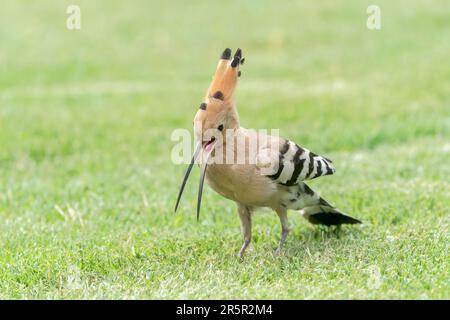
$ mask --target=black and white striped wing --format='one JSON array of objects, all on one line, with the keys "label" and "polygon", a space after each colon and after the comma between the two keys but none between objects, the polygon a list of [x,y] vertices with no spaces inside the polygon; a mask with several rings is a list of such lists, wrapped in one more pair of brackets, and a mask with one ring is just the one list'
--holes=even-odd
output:
[{"label": "black and white striped wing", "polygon": [[300,147],[292,141],[286,140],[284,144],[282,144],[279,150],[278,157],[275,157],[274,162],[271,166],[273,170],[272,170],[271,174],[267,174],[268,177],[283,185],[291,186],[305,180],[309,180],[318,177],[332,174],[336,171],[331,160],[318,155],[305,148]]}]

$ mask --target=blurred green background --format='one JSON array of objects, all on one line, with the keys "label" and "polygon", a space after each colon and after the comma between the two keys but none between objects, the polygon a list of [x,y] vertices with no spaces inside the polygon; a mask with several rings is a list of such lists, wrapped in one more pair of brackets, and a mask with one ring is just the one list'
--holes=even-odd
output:
[{"label": "blurred green background", "polygon": [[[447,1],[282,1],[22,1],[4,0],[0,12],[0,298],[429,298],[450,298],[449,228],[450,76],[450,7]],[[267,212],[257,213],[254,220],[254,242],[244,262],[234,257],[242,242],[234,204],[216,195],[210,188],[205,192],[201,223],[194,222],[198,172],[191,179],[178,214],[173,214],[174,200],[185,168],[170,163],[171,133],[175,128],[191,128],[192,120],[211,78],[219,56],[225,47],[242,48],[246,59],[237,95],[242,126],[253,128],[280,128],[282,135],[335,161],[337,174],[310,183],[336,206],[365,222],[362,228],[345,228],[340,235],[307,224],[296,212],[290,212],[292,232],[282,257],[272,255],[280,230],[277,215]],[[70,3],[81,6],[81,30],[66,29],[66,8]],[[367,8],[371,3],[381,6],[381,30],[367,30]]]}]

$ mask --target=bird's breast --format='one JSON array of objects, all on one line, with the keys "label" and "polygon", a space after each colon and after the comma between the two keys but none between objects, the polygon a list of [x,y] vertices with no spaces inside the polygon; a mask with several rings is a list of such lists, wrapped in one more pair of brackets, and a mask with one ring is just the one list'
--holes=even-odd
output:
[{"label": "bird's breast", "polygon": [[270,206],[275,192],[276,192],[276,187],[272,181],[266,177],[261,175],[254,165],[247,165],[211,164],[213,165],[208,166],[206,176],[207,182],[211,188],[224,197],[242,204],[259,207]]}]

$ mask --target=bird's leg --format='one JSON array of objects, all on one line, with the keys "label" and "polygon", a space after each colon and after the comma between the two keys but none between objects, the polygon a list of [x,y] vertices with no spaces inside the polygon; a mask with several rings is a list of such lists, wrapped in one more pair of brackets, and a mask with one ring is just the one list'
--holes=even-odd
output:
[{"label": "bird's leg", "polygon": [[241,223],[241,228],[244,240],[244,242],[238,254],[241,259],[243,257],[244,253],[251,241],[251,209],[246,206],[239,204],[238,205],[238,211]]},{"label": "bird's leg", "polygon": [[287,211],[285,208],[281,208],[277,210],[276,211],[280,219],[282,229],[281,233],[281,237],[277,248],[275,252],[278,256],[281,252],[282,248],[289,233],[289,227],[288,220]]}]

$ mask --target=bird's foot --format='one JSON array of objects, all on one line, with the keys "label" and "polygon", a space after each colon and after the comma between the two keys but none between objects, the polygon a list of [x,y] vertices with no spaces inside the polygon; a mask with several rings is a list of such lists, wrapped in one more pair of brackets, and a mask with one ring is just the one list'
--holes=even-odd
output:
[{"label": "bird's foot", "polygon": [[276,256],[280,256],[282,252],[282,248],[281,247],[277,247],[274,252],[274,253]]},{"label": "bird's foot", "polygon": [[241,248],[238,254],[238,257],[242,259],[246,250],[250,243],[250,240],[245,240],[244,243]]}]

